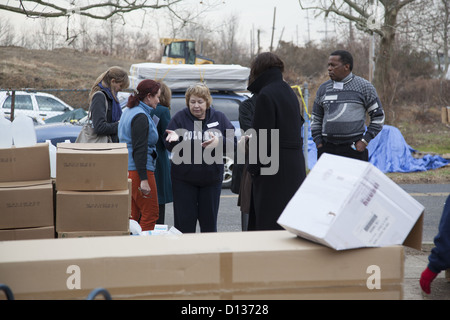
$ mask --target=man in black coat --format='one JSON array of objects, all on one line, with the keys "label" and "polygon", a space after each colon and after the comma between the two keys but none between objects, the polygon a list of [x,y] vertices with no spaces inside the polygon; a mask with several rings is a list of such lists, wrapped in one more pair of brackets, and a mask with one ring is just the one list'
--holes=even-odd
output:
[{"label": "man in black coat", "polygon": [[248,230],[275,230],[283,228],[276,222],[287,204],[298,189],[306,176],[305,162],[302,149],[302,127],[304,120],[300,113],[300,107],[297,97],[291,88],[283,79],[284,63],[279,57],[272,53],[266,52],[257,56],[252,63],[248,90],[257,95],[254,118],[252,127],[256,133],[256,137],[252,137],[249,144],[252,145],[252,139],[257,138],[257,161],[252,163],[251,146],[250,150],[250,162],[248,169],[252,177],[252,199]]}]

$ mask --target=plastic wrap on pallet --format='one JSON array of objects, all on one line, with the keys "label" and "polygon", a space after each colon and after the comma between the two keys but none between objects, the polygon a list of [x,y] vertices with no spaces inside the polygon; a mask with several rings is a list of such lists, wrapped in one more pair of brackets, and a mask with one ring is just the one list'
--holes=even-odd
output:
[{"label": "plastic wrap on pallet", "polygon": [[185,90],[191,85],[199,82],[203,82],[212,90],[237,91],[247,90],[248,80],[250,69],[239,65],[224,65],[220,64],[204,65],[176,65],[156,63],[140,63],[131,65],[130,70],[130,88],[135,89],[141,80],[145,79],[162,80],[168,85],[171,90]]}]

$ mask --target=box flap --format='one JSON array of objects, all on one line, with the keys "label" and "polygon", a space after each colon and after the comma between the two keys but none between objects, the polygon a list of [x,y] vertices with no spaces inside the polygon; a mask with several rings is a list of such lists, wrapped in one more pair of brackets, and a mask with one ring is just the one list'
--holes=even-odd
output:
[{"label": "box flap", "polygon": [[124,143],[58,143],[57,146],[58,149],[80,150],[111,150],[127,148],[126,144]]},{"label": "box flap", "polygon": [[403,245],[417,250],[421,250],[422,248],[423,223],[424,217],[424,212],[422,212],[422,213],[411,230],[404,242]]},{"label": "box flap", "polygon": [[26,181],[6,182],[0,182],[0,188],[13,188],[37,186],[43,185],[52,184],[52,180],[50,179],[46,180],[42,180]]}]

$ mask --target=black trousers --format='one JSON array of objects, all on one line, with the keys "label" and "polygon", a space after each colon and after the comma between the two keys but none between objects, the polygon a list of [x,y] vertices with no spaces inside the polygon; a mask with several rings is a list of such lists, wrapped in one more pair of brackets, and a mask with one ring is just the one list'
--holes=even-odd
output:
[{"label": "black trousers", "polygon": [[220,197],[222,186],[222,182],[207,186],[198,186],[178,180],[172,179],[174,221],[174,227],[183,233],[196,233],[197,220],[199,222],[200,232],[217,232],[217,219],[220,201]]},{"label": "black trousers", "polygon": [[319,159],[322,154],[327,153],[355,159],[369,162],[369,154],[367,148],[362,152],[352,149],[351,145],[349,144],[338,145],[327,142],[324,142],[322,147],[317,150],[317,159]]}]

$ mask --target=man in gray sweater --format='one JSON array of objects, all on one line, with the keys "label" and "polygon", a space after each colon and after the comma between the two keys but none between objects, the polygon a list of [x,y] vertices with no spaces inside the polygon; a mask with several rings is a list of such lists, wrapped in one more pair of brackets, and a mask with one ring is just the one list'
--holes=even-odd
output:
[{"label": "man in gray sweater", "polygon": [[[384,123],[385,115],[380,100],[374,87],[370,82],[352,73],[353,65],[353,57],[348,51],[338,50],[331,53],[328,62],[328,72],[330,79],[321,85],[317,92],[312,111],[311,133],[318,150],[318,158],[324,153],[328,153],[368,161],[369,157],[367,147],[368,143],[381,131]],[[367,113],[371,121],[366,130],[365,121]]]}]

